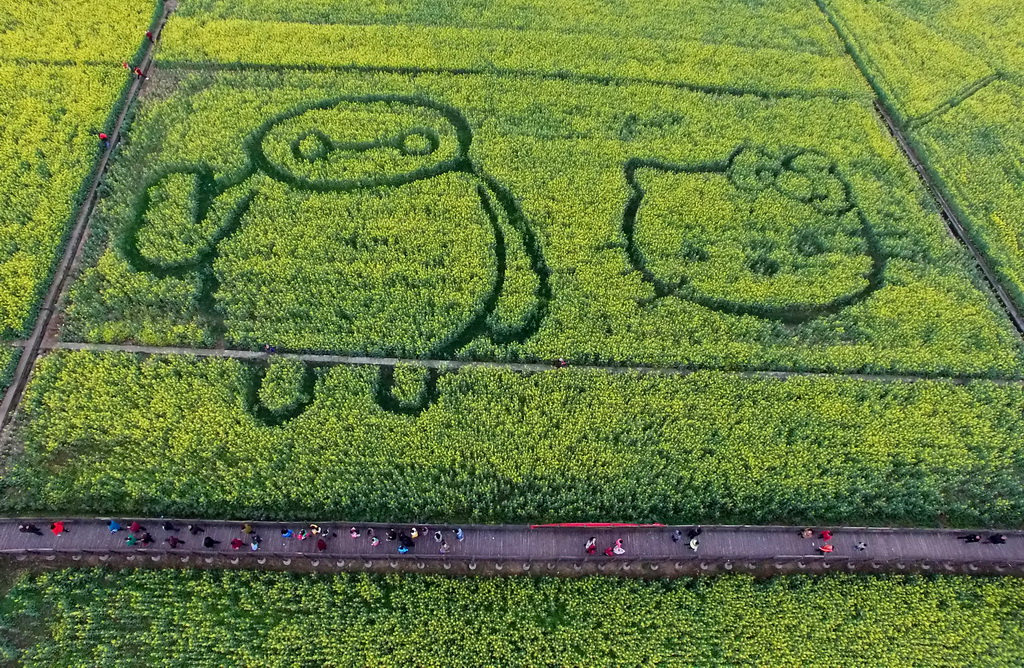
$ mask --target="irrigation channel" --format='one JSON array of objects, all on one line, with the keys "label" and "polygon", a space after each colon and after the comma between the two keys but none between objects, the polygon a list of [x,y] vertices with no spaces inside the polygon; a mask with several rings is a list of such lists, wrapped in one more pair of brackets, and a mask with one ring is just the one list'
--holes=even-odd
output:
[{"label": "irrigation channel", "polygon": [[[816,527],[811,538],[802,537],[798,526],[703,526],[696,551],[689,546],[691,526],[618,524],[500,525],[460,525],[465,539],[458,541],[454,525],[417,525],[419,533],[407,554],[398,553],[399,540],[387,540],[389,528],[411,536],[411,525],[320,522],[316,525],[330,534],[320,546],[308,523],[137,519],[143,529],[133,535],[130,519],[117,519],[122,529],[112,534],[104,517],[63,520],[66,531],[58,536],[51,531],[51,518],[0,519],[0,554],[12,561],[51,563],[55,566],[110,565],[165,568],[236,568],[303,571],[370,571],[435,572],[475,575],[578,575],[598,573],[638,577],[668,577],[745,571],[764,577],[783,572],[917,572],[1024,575],[1024,531],[998,531],[1007,539],[1003,545],[987,542],[993,530],[839,527],[827,543],[820,538],[823,527]],[[141,537],[144,530],[153,540],[147,545],[126,543],[129,536]],[[624,554],[607,556],[604,551],[621,538]],[[282,536],[282,530],[309,531],[307,539]],[[588,556],[584,546],[591,537],[596,538],[596,552]],[[40,534],[19,531],[20,524],[34,523]],[[971,544],[958,537],[978,534],[983,541]],[[260,536],[259,550],[251,550],[252,536]],[[444,554],[434,532],[439,532],[448,549]],[[173,535],[183,542],[172,548],[167,541]],[[834,547],[830,554],[818,550],[826,543]],[[195,535],[188,530],[190,523],[203,530]],[[359,530],[359,538],[349,536],[353,525]],[[679,542],[672,539],[677,529],[683,534]],[[206,537],[218,542],[205,548]],[[380,544],[371,543],[370,528]],[[173,530],[162,528],[170,520]],[[242,531],[250,523],[251,533]]]}]

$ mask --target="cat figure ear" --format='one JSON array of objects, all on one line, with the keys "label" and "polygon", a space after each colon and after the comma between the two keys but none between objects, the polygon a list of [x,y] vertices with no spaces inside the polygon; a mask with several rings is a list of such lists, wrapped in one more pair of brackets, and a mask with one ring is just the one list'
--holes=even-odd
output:
[{"label": "cat figure ear", "polygon": [[537,331],[547,311],[551,297],[550,274],[540,243],[511,193],[487,175],[482,175],[483,182],[478,189],[482,205],[494,228],[496,247],[497,275],[493,305],[486,322],[490,340],[496,344],[521,343]]},{"label": "cat figure ear", "polygon": [[755,193],[773,186],[777,178],[785,170],[781,157],[772,152],[760,147],[750,146],[742,146],[730,157],[726,171],[730,180],[739,190],[751,193]]},{"label": "cat figure ear", "polygon": [[837,166],[825,155],[815,151],[800,149],[785,157],[782,162],[783,169],[775,180],[774,185],[779,191],[796,200],[805,203],[824,215],[839,215],[850,211],[854,206],[849,186],[841,179]]},{"label": "cat figure ear", "polygon": [[203,268],[211,261],[218,243],[235,231],[256,194],[240,184],[229,188],[219,185],[211,170],[204,166],[182,166],[164,172],[147,183],[134,206],[133,215],[119,241],[120,250],[133,270],[151,273],[159,277],[173,276],[179,277]]}]

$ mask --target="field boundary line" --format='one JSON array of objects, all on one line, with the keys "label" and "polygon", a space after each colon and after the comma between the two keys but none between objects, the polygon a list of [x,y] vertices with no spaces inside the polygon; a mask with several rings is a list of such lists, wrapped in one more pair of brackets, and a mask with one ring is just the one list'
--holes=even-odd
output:
[{"label": "field boundary line", "polygon": [[[133,77],[116,120],[109,132],[109,142],[91,176],[91,184],[79,208],[75,223],[67,239],[62,257],[53,274],[48,288],[39,310],[31,335],[25,341],[20,359],[0,406],[0,430],[9,423],[27,384],[51,321],[56,312],[56,306],[66,286],[74,260],[86,235],[92,211],[98,198],[98,192],[107,168],[121,138],[122,127],[145,80]],[[159,18],[149,28],[158,38],[175,4],[167,1]],[[156,40],[146,45],[145,54],[137,66],[145,72],[151,66],[155,54]]]},{"label": "field boundary line", "polygon": [[[225,358],[256,362],[266,362],[272,359],[288,359],[300,361],[315,366],[363,366],[392,367],[400,364],[432,369],[453,371],[463,368],[477,368],[500,369],[530,373],[558,370],[553,364],[540,362],[513,362],[408,358],[285,352],[279,353],[223,348],[202,348],[70,342],[55,341],[44,343],[40,349],[44,351],[68,350],[160,356],[190,356],[202,358]],[[1001,386],[1024,386],[1024,379],[992,378],[980,375],[948,376],[916,374],[896,374],[778,370],[737,370],[680,366],[676,367],[661,367],[645,365],[620,365],[574,364],[570,368],[618,374],[634,373],[648,375],[686,376],[705,371],[725,373],[742,377],[784,380],[790,378],[846,378],[857,380],[880,382],[907,382],[934,381],[963,385],[973,382],[986,382]]]},{"label": "field boundary line", "polygon": [[924,126],[962,103],[991,84],[1004,78],[1000,73],[995,72],[970,84],[955,95],[939,104],[933,109],[916,117],[909,119],[907,126],[910,131]]},{"label": "field boundary line", "polygon": [[1024,336],[1024,319],[1017,305],[999,279],[988,258],[978,247],[933,179],[926,163],[921,160],[913,146],[893,119],[883,102],[876,100],[875,108],[938,206],[942,217],[951,235],[964,246],[973,258],[992,294],[1020,336]]},{"label": "field boundary line", "polygon": [[232,62],[208,62],[169,60],[160,60],[158,64],[162,70],[203,71],[265,71],[284,72],[293,71],[314,73],[347,72],[416,75],[445,74],[455,76],[488,76],[511,77],[516,76],[602,85],[649,85],[675,88],[712,95],[747,96],[770,100],[781,99],[815,99],[819,98],[853,100],[867,99],[869,95],[829,89],[816,92],[793,90],[768,91],[723,85],[701,84],[679,81],[578,73],[566,71],[546,71],[499,68],[451,68],[406,66],[283,64]]}]

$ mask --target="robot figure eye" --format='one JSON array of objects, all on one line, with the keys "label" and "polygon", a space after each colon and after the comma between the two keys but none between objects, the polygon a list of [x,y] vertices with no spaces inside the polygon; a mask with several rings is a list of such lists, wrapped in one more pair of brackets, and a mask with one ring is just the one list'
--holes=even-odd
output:
[{"label": "robot figure eye", "polygon": [[292,142],[291,149],[295,159],[312,163],[326,159],[334,148],[333,143],[327,135],[321,131],[317,130],[310,130]]},{"label": "robot figure eye", "polygon": [[403,155],[410,156],[424,156],[429,155],[436,151],[440,145],[440,138],[437,132],[429,129],[421,128],[417,128],[406,132],[399,136],[397,144],[397,148]]}]

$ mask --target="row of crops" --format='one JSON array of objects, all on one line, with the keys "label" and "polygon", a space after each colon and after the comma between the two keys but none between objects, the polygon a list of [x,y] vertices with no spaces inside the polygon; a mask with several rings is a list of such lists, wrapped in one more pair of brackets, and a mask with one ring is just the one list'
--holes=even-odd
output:
[{"label": "row of crops", "polygon": [[1024,659],[1024,642],[1019,632],[1024,586],[1020,580],[953,577],[862,576],[782,577],[762,583],[741,575],[717,579],[644,582],[604,578],[560,579],[525,578],[455,579],[429,576],[311,575],[242,572],[77,570],[43,573],[21,579],[0,605],[1,649],[24,666],[290,666],[299,665],[376,666],[670,665],[674,666],[915,665],[1019,665]]},{"label": "row of crops", "polygon": [[877,88],[910,129],[910,135],[963,221],[994,263],[1005,284],[1020,303],[1024,301],[1024,192],[1020,185],[1024,177],[1021,165],[1024,148],[1024,54],[1018,38],[1024,28],[1024,15],[1014,0],[990,0],[923,3],[912,0],[890,0],[867,3],[856,0],[826,0],[825,4]]},{"label": "row of crops", "polygon": [[[908,371],[925,374],[1018,375],[1021,367],[1020,342],[926,202],[916,178],[863,99],[716,96],[653,83],[609,84],[517,74],[427,73],[209,69],[205,64],[180,64],[157,72],[110,180],[112,193],[101,205],[82,278],[73,288],[63,335],[88,342],[209,345],[221,339],[233,346],[413,357],[523,358],[728,368],[788,368],[829,371]],[[175,35],[172,23],[163,55],[193,43]],[[263,46],[294,43],[257,31]]]},{"label": "row of crops", "polygon": [[0,0],[0,137],[0,339],[18,338],[27,332],[73,216],[87,188],[86,181],[101,150],[98,133],[108,128],[130,76],[119,64],[136,56],[155,11],[152,0],[103,0],[86,4],[61,0],[40,5],[16,0]]},{"label": "row of crops", "polygon": [[361,25],[406,25],[476,29],[481,30],[513,28],[519,31],[654,39],[801,52],[830,56],[841,55],[842,47],[835,35],[817,14],[814,6],[801,0],[769,0],[753,3],[730,0],[665,0],[654,5],[634,0],[615,3],[581,3],[577,0],[517,0],[513,2],[477,2],[457,1],[440,4],[429,0],[409,0],[399,3],[389,3],[372,0],[307,0],[297,3],[286,0],[189,0],[180,7],[177,16],[206,22],[230,19],[267,22]]},{"label": "row of crops", "polygon": [[[702,372],[686,377],[646,376],[568,369],[526,375],[478,367],[440,374],[435,402],[416,416],[383,411],[374,399],[375,370],[364,367],[336,367],[319,371],[311,390],[297,368],[271,367],[259,385],[259,371],[236,361],[66,352],[45,357],[24,401],[26,420],[18,435],[23,450],[10,464],[0,503],[7,513],[33,511],[112,515],[247,517],[297,519],[311,516],[381,521],[535,522],[544,521],[652,521],[678,523],[783,523],[1020,525],[1024,512],[1019,482],[1024,460],[1024,390],[980,381],[963,387],[944,382],[884,383],[835,378],[750,379],[722,372]],[[421,386],[417,373],[396,373],[396,396],[413,399]],[[252,409],[256,398],[267,411],[282,413],[313,397],[301,415],[281,423]]]},{"label": "row of crops", "polygon": [[[163,60],[261,63],[271,65],[399,67],[415,71],[438,69],[510,70],[620,78],[638,78],[738,90],[834,93],[863,96],[865,89],[835,35],[808,4],[793,0],[774,0],[756,5],[732,0],[673,0],[653,6],[643,2],[581,4],[575,0],[439,4],[423,0],[398,4],[342,0],[338,1],[294,3],[230,0],[187,2],[167,34]],[[300,38],[304,49],[288,48]]]}]

